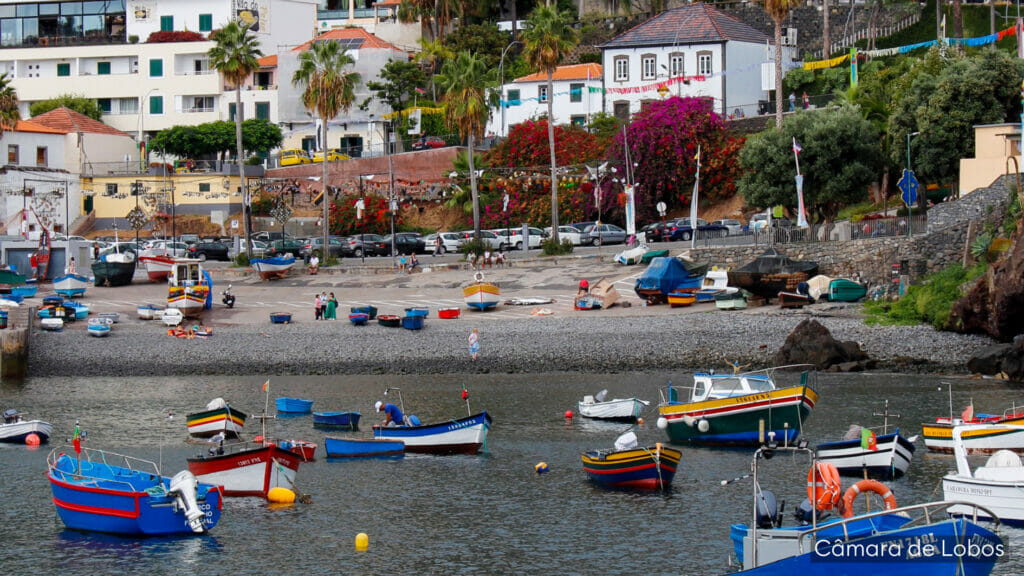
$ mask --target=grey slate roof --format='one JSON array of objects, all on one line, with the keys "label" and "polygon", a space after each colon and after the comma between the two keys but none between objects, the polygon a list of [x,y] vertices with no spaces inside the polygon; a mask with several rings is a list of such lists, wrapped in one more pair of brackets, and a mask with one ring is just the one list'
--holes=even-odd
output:
[{"label": "grey slate roof", "polygon": [[600,48],[618,48],[683,44],[716,43],[727,41],[751,42],[763,44],[771,39],[763,33],[733,17],[703,3],[697,3],[666,11],[623,33],[604,44]]}]

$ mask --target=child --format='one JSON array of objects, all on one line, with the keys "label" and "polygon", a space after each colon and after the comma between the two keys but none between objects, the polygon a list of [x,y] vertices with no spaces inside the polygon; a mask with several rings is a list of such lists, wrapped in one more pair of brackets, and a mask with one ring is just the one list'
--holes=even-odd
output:
[{"label": "child", "polygon": [[406,269],[406,255],[402,254],[400,257],[399,262],[399,272],[404,272]]},{"label": "child", "polygon": [[469,351],[471,355],[471,359],[474,361],[476,360],[479,352],[478,330],[474,328],[468,339]]}]

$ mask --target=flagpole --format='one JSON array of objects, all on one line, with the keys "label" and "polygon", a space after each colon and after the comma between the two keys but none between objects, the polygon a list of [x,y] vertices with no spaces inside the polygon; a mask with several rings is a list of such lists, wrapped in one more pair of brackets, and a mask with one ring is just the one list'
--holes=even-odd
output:
[{"label": "flagpole", "polygon": [[699,183],[701,163],[700,164],[701,147],[699,144],[696,159],[696,171],[694,189],[691,200],[691,250],[695,249],[695,241],[697,233],[697,215],[698,205]]}]

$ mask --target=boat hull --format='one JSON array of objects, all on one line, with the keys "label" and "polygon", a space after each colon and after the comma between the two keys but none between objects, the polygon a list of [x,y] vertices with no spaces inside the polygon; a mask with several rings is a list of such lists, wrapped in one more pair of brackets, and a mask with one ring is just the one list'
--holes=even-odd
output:
[{"label": "boat hull", "polygon": [[168,288],[168,295],[167,308],[178,309],[184,317],[196,317],[200,315],[204,309],[210,292],[210,286],[203,284],[191,286],[172,286]]},{"label": "boat hull", "polygon": [[323,440],[327,458],[356,458],[379,457],[399,457],[405,454],[405,443],[398,440],[374,439],[340,439],[327,437]]},{"label": "boat hull", "polygon": [[369,322],[370,318],[368,314],[364,313],[350,313],[348,317],[349,321],[354,325],[359,326],[364,326]]},{"label": "boat hull", "polygon": [[380,325],[387,327],[400,327],[402,324],[402,319],[396,315],[382,315],[378,316],[377,320]]},{"label": "boat hull", "polygon": [[166,282],[171,273],[176,260],[173,257],[158,255],[156,256],[143,256],[139,257],[139,261],[145,266],[148,278],[152,282]]},{"label": "boat hull", "polygon": [[418,426],[373,427],[374,438],[393,440],[404,442],[406,452],[440,454],[477,454],[485,444],[488,431],[491,425],[491,418],[485,411],[473,416],[441,423]]},{"label": "boat hull", "polygon": [[236,437],[242,431],[246,418],[246,413],[228,407],[204,411],[187,415],[187,425],[189,434],[198,437],[211,437],[223,432],[227,438]]},{"label": "boat hull", "polygon": [[410,330],[419,330],[423,328],[424,322],[424,316],[406,316],[401,319],[403,329],[404,328]]},{"label": "boat hull", "polygon": [[277,411],[280,412],[302,414],[311,412],[313,401],[298,398],[280,397],[275,400]]},{"label": "boat hull", "polygon": [[[969,502],[988,509],[998,517],[999,522],[1017,526],[1024,526],[1024,493],[1022,493],[1020,480],[1003,482],[964,477],[956,474],[949,474],[942,479],[943,496],[944,500]],[[973,518],[974,508],[966,506],[954,506],[949,509],[949,514],[969,515]],[[979,510],[979,519],[992,520],[980,510]]]},{"label": "boat hull", "polygon": [[827,298],[829,301],[850,302],[855,302],[866,296],[866,287],[852,280],[844,279],[834,279],[828,284]]},{"label": "boat hull", "polygon": [[[798,386],[740,396],[687,403],[659,405],[659,415],[667,420],[666,431],[671,443],[734,446],[747,446],[758,445],[768,440],[772,431],[777,442],[791,442],[797,438],[802,428],[802,424],[818,401],[818,394],[808,386]],[[701,431],[702,421],[707,423],[706,431]]]},{"label": "boat hull", "polygon": [[294,266],[295,262],[294,256],[290,258],[281,258],[253,259],[251,263],[253,267],[263,280],[268,280],[276,278],[285,278]]},{"label": "boat hull", "polygon": [[802,294],[782,291],[777,294],[777,296],[780,307],[785,308],[801,308],[812,303],[811,297]]},{"label": "boat hull", "polygon": [[253,496],[265,498],[270,488],[279,487],[293,489],[295,477],[301,460],[300,456],[290,451],[284,450],[275,445],[257,446],[241,449],[223,455],[217,454],[206,457],[188,458],[188,469],[202,482],[223,486],[224,496],[235,497]]},{"label": "boat hull", "polygon": [[[1004,449],[1024,454],[1024,430],[993,427],[989,429],[964,431],[962,437],[964,446],[968,453],[989,453]],[[923,424],[922,433],[926,447],[932,451],[953,453],[952,424],[946,423]],[[1003,424],[1024,425],[1024,418],[1009,418],[992,424]]]},{"label": "boat hull", "polygon": [[602,402],[589,401],[584,400],[578,403],[578,411],[581,416],[590,418],[629,422],[635,422],[644,410],[646,403],[638,398],[631,398],[627,399],[615,399]]},{"label": "boat hull", "polygon": [[478,282],[463,289],[463,294],[464,302],[469,309],[478,310],[485,310],[493,308],[497,306],[500,300],[500,291],[497,285],[487,282]]},{"label": "boat hull", "polygon": [[91,324],[86,328],[90,336],[99,337],[103,337],[108,336],[111,331],[110,325],[105,324]]},{"label": "boat hull", "polygon": [[594,451],[583,454],[581,458],[584,470],[590,480],[601,485],[618,488],[652,490],[669,489],[681,457],[681,452],[658,445],[654,447],[608,452]]},{"label": "boat hull", "polygon": [[876,451],[863,449],[861,439],[832,442],[818,445],[816,449],[818,461],[833,463],[841,475],[860,478],[866,473],[868,477],[887,480],[899,478],[905,474],[912,460],[915,446],[897,432],[876,436]]},{"label": "boat hull", "polygon": [[130,262],[120,262],[96,261],[92,265],[95,286],[103,286],[114,287],[123,286],[131,284],[135,272],[136,264],[134,261]]},{"label": "boat hull", "polygon": [[684,307],[689,306],[695,303],[697,298],[696,293],[692,292],[673,292],[667,295],[667,300],[671,308],[672,307]]},{"label": "boat hull", "polygon": [[298,440],[282,440],[277,443],[280,448],[298,455],[303,462],[310,462],[315,460],[315,453],[317,445],[314,443]]},{"label": "boat hull", "polygon": [[313,412],[313,424],[314,428],[338,430],[358,430],[358,425],[361,415],[359,412]]},{"label": "boat hull", "polygon": [[11,443],[24,444],[27,437],[31,434],[35,434],[39,439],[41,443],[46,443],[52,435],[52,425],[46,422],[38,420],[28,420],[5,424],[0,424],[0,442]]}]

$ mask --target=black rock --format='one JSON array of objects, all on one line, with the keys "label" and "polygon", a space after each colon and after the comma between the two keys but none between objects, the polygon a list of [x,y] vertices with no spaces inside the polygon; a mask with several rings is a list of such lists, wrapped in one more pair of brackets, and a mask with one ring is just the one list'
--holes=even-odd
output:
[{"label": "black rock", "polygon": [[992,375],[997,374],[1002,371],[1002,366],[1003,358],[1013,349],[1013,345],[1007,344],[994,344],[983,349],[969,359],[967,365],[969,370],[973,373],[987,375]]},{"label": "black rock", "polygon": [[805,319],[799,323],[787,337],[784,344],[775,355],[774,360],[775,365],[810,364],[820,371],[835,366],[844,371],[842,364],[847,363],[857,364],[849,369],[864,369],[860,362],[869,359],[856,342],[850,341],[840,342],[833,337],[827,328],[814,319]]}]

